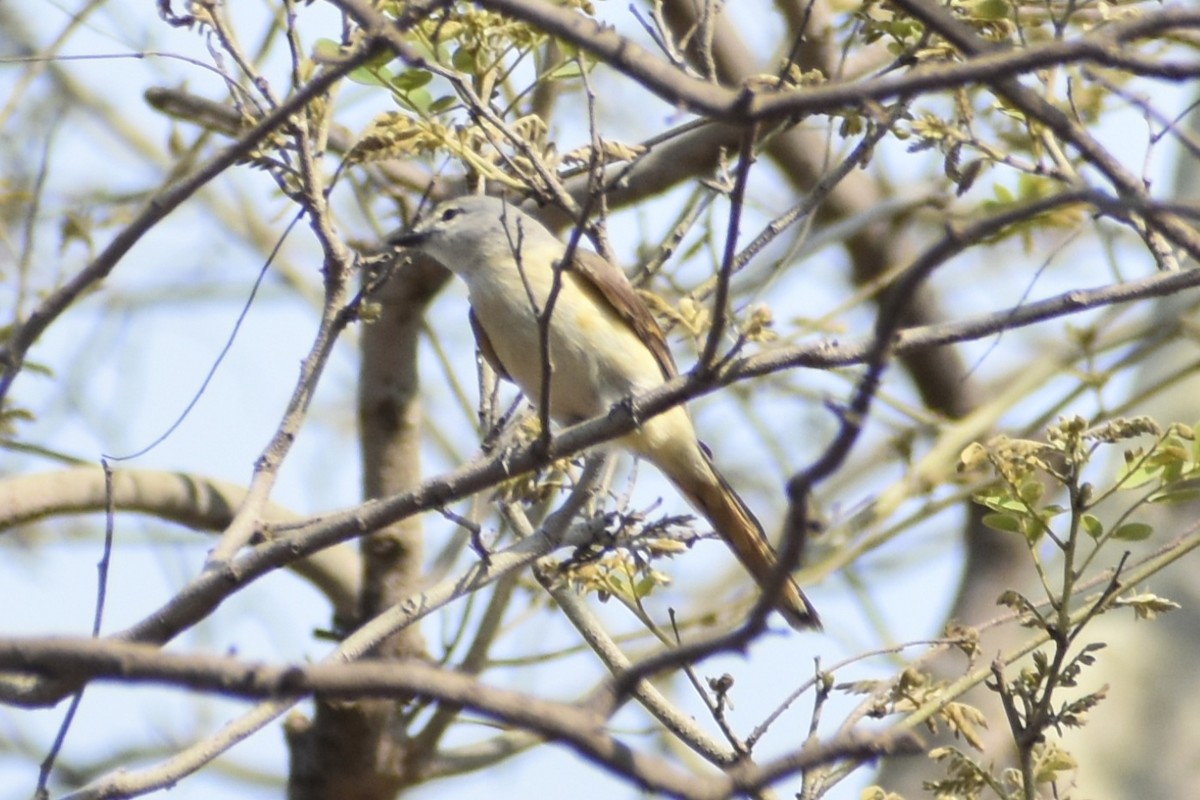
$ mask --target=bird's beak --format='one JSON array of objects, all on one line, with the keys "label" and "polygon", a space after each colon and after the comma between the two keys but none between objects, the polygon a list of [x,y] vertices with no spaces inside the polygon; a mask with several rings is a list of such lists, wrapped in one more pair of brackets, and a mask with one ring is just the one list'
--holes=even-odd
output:
[{"label": "bird's beak", "polygon": [[385,240],[385,247],[389,249],[410,248],[420,247],[429,237],[429,233],[426,231],[411,230],[400,230],[388,235]]}]

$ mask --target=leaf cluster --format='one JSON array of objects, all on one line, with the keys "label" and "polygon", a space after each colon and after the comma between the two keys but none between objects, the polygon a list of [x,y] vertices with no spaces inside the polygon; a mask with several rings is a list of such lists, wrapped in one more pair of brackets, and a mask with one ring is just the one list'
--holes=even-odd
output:
[{"label": "leaf cluster", "polygon": [[613,515],[618,528],[612,535],[599,537],[587,546],[579,549],[561,566],[561,575],[580,593],[595,593],[602,602],[614,597],[632,607],[637,607],[658,588],[670,584],[670,577],[655,567],[653,562],[664,557],[673,557],[690,549],[696,538],[690,527],[691,518],[686,516],[671,516],[645,522],[640,514],[626,515]]},{"label": "leaf cluster", "polygon": [[[1032,796],[1037,784],[1056,780],[1058,773],[1076,768],[1072,756],[1046,741],[1046,732],[1082,727],[1088,712],[1107,696],[1107,685],[1064,701],[1061,690],[1079,688],[1081,675],[1106,645],[1100,641],[1077,645],[1085,628],[1097,616],[1112,607],[1120,564],[1106,589],[1076,610],[1081,580],[1098,554],[1109,542],[1137,542],[1154,534],[1152,526],[1134,515],[1151,504],[1193,499],[1200,456],[1192,426],[1173,424],[1164,428],[1148,417],[1119,418],[1092,426],[1080,416],[1067,416],[1048,429],[1043,440],[995,437],[984,444],[972,444],[960,456],[960,471],[990,469],[996,480],[975,494],[975,500],[989,510],[982,522],[995,530],[1020,535],[1027,544],[1051,611],[1013,589],[1005,592],[999,602],[1017,611],[1028,625],[1044,632],[1050,647],[1038,648],[1014,678],[1007,679],[999,662],[992,666],[993,680],[986,684],[999,695],[1021,760],[1015,789],[956,751],[941,753],[948,762],[948,777],[933,788],[945,795],[976,796],[987,785],[1000,797]],[[1083,477],[1102,452],[1115,445],[1123,447],[1123,466],[1098,486]],[[1176,606],[1168,600],[1144,593],[1127,601],[1143,619]],[[1097,505],[1133,495],[1112,523],[1102,521]],[[1057,569],[1045,561],[1042,551],[1047,542],[1057,557]]]},{"label": "leaf cluster", "polygon": [[[543,85],[574,86],[595,60],[561,41],[548,48],[552,37],[535,27],[468,4],[447,4],[406,29],[405,40],[421,58],[417,61],[397,62],[389,52],[352,73],[351,80],[388,89],[398,109],[381,113],[368,125],[349,155],[349,161],[359,163],[382,159],[422,157],[445,154],[463,163],[468,172],[520,189],[520,178],[536,174],[540,164],[552,169],[559,161],[543,120],[536,112],[523,113],[519,110]],[[589,14],[594,12],[589,2],[567,3]],[[317,51],[339,49],[336,43],[324,39]]]},{"label": "leaf cluster", "polygon": [[925,672],[909,667],[904,670],[896,680],[889,682],[870,680],[839,684],[836,688],[851,693],[876,695],[876,702],[868,715],[879,718],[892,714],[908,713],[929,706],[935,707],[935,711],[923,722],[930,734],[937,734],[943,725],[957,738],[961,738],[973,748],[981,751],[984,746],[979,729],[988,727],[987,719],[979,709],[959,701],[942,702],[948,685],[945,681],[934,680]]},{"label": "leaf cluster", "polygon": [[[1053,521],[1066,518],[1072,527],[1077,524],[1098,547],[1110,541],[1138,541],[1148,538],[1154,530],[1146,522],[1130,520],[1131,514],[1145,503],[1168,503],[1189,501],[1200,497],[1196,481],[1200,476],[1200,452],[1192,426],[1175,423],[1165,431],[1150,417],[1117,419],[1092,427],[1078,416],[1063,419],[1046,433],[1046,440],[1015,439],[1002,435],[968,446],[960,456],[959,472],[970,472],[989,465],[999,480],[976,493],[974,500],[992,511],[983,518],[988,528],[1023,535],[1032,546],[1048,535],[1061,545],[1070,532],[1055,532]],[[1103,486],[1082,480],[1082,471],[1102,447],[1151,437],[1148,445],[1136,445],[1123,451],[1124,468]],[[1117,523],[1106,526],[1092,510],[1116,495],[1140,490],[1140,494],[1117,519]],[[1055,501],[1064,489],[1072,496],[1070,505]]]}]

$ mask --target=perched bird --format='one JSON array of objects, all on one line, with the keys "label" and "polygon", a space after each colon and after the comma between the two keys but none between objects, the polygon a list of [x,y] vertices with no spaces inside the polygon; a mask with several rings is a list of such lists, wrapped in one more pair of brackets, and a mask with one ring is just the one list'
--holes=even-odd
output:
[{"label": "perched bird", "polygon": [[[468,196],[440,203],[408,232],[391,238],[390,244],[424,252],[465,281],[471,306],[470,321],[482,354],[499,374],[514,381],[534,404],[542,400],[543,358],[538,318],[550,298],[557,264],[566,256],[566,245],[538,222],[501,198]],[[622,271],[597,254],[577,247],[561,272],[561,284],[553,303],[548,330],[550,370],[549,413],[554,420],[568,424],[606,413],[614,404],[652,389],[678,374],[662,331]],[[708,520],[757,582],[764,584],[776,563],[776,556],[758,521],[719,472],[698,440],[686,408],[680,405],[647,420],[617,442],[655,465]],[[821,628],[815,609],[789,575],[783,584],[775,606],[794,629]]]}]

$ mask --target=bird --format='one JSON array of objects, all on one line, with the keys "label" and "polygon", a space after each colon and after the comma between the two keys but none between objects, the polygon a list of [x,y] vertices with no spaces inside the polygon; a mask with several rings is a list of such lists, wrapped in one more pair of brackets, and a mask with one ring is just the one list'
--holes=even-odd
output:
[{"label": "bird", "polygon": [[[532,217],[501,197],[470,195],[440,202],[411,227],[388,238],[388,246],[424,253],[465,282],[470,306],[469,321],[481,353],[499,375],[516,383],[534,405],[542,401],[543,362],[540,315],[549,301],[557,277],[559,285],[552,303],[547,335],[550,366],[549,417],[565,425],[607,413],[614,405],[655,388],[679,374],[661,328],[622,270],[598,254],[576,246],[565,264],[568,246]],[[616,443],[654,465],[706,519],[760,586],[767,584],[778,558],[758,520],[719,471],[699,440],[686,407],[679,405],[646,420]],[[819,614],[790,575],[783,581],[774,606],[794,630],[821,629]]]}]

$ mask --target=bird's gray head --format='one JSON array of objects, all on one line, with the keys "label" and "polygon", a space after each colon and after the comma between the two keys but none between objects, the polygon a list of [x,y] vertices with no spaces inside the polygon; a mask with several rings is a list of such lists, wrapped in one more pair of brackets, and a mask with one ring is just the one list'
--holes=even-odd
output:
[{"label": "bird's gray head", "polygon": [[515,252],[548,247],[562,248],[562,243],[538,222],[506,201],[489,196],[467,196],[439,203],[409,231],[389,238],[388,244],[420,250],[454,272],[466,275],[479,263],[494,264],[512,260]]}]

